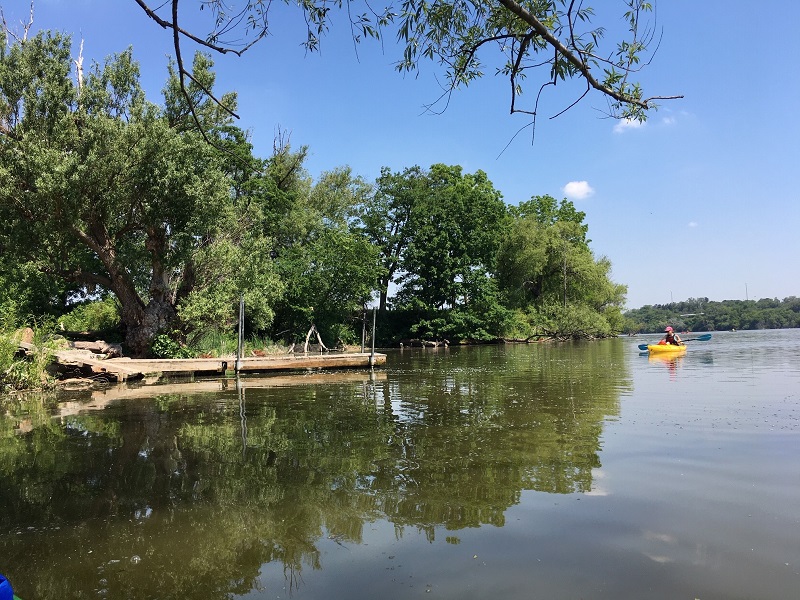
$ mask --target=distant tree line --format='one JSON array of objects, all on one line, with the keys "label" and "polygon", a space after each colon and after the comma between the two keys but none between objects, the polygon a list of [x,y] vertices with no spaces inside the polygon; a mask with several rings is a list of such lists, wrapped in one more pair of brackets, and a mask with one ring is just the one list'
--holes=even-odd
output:
[{"label": "distant tree line", "polygon": [[538,195],[516,206],[508,206],[483,171],[464,173],[461,167],[438,164],[395,171],[385,168],[376,182],[367,182],[343,166],[313,180],[304,168],[307,147],[292,148],[287,137],[278,134],[271,157],[255,157],[247,134],[232,123],[236,94],[219,95],[225,109],[208,98],[216,79],[208,56],[196,55],[188,101],[172,66],[160,106],[147,100],[139,82],[139,68],[129,49],[73,77],[69,36],[44,32],[8,45],[0,38],[0,309],[6,329],[49,320],[64,329],[119,329],[129,353],[167,355],[218,348],[236,335],[240,299],[244,299],[246,336],[288,343],[297,342],[314,325],[330,345],[360,341],[365,308],[377,299],[382,344],[410,338],[456,342],[546,336],[569,338],[609,336],[621,332],[626,287],[610,281],[610,261],[591,252],[584,215],[569,201]]},{"label": "distant tree line", "polygon": [[668,324],[681,331],[711,331],[791,328],[800,327],[800,298],[793,296],[780,300],[776,299],[711,301],[707,298],[691,298],[685,301],[659,305],[648,305],[626,312],[624,329],[626,333],[643,333],[662,332]]}]

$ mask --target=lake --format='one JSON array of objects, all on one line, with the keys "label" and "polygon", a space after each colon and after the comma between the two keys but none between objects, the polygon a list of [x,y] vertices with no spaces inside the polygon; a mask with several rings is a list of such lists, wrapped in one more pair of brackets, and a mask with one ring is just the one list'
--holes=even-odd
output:
[{"label": "lake", "polygon": [[800,330],[715,333],[710,341],[689,342],[687,355],[667,360],[640,355],[637,345],[657,339],[657,335],[575,343],[390,350],[384,370],[192,381],[191,383],[0,398],[0,569],[23,600],[94,598],[211,600],[293,598],[298,600],[443,598],[448,599],[797,599],[800,566]]}]

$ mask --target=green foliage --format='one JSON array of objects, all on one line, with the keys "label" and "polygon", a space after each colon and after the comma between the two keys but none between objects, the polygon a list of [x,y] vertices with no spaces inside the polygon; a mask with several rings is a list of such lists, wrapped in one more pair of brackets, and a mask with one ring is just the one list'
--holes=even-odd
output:
[{"label": "green foliage", "polygon": [[518,205],[509,207],[509,214],[518,219],[531,218],[540,225],[546,227],[554,226],[558,223],[571,223],[578,227],[571,228],[570,242],[583,245],[587,247],[591,240],[587,239],[588,224],[583,223],[586,215],[583,211],[578,211],[572,202],[564,198],[560,202],[550,195],[533,196],[529,201],[520,202]]},{"label": "green foliage", "polygon": [[335,347],[340,347],[360,343],[361,337],[361,331],[356,331],[356,326],[360,326],[360,323],[353,320],[353,323],[334,323],[327,328],[327,332],[328,338]]},{"label": "green foliage", "polygon": [[543,323],[543,327],[549,335],[563,339],[575,339],[608,337],[619,332],[619,330],[614,330],[611,323],[604,314],[587,305],[573,303],[566,306],[559,304],[546,304],[538,308],[536,321]]},{"label": "green foliage", "polygon": [[501,196],[482,171],[464,175],[460,166],[432,165],[425,178],[424,193],[418,195],[409,217],[407,231],[410,236],[400,262],[402,273],[397,300],[399,306],[418,306],[424,310],[450,308],[464,305],[493,268],[498,243],[506,216],[506,208]]},{"label": "green foliage", "polygon": [[[304,193],[307,182],[298,176],[294,185],[297,189],[285,191],[281,219],[285,224],[276,253],[275,267],[286,289],[277,303],[275,325],[269,330],[275,338],[293,342],[304,338],[310,326],[314,323],[327,345],[360,338],[360,322],[354,321],[371,298],[382,273],[378,248],[367,239],[354,218],[370,192],[370,187],[347,169],[339,169],[325,174]],[[275,174],[287,171],[286,167],[294,163],[286,159]],[[290,173],[298,173],[298,166],[293,166]]]},{"label": "green foliage", "polygon": [[529,217],[522,217],[514,220],[507,229],[498,249],[496,268],[499,285],[511,307],[523,309],[541,295],[542,279],[547,267],[549,254],[546,233],[544,227]]},{"label": "green foliage", "polygon": [[120,306],[115,297],[108,295],[103,299],[79,305],[58,319],[58,328],[73,332],[102,332],[117,328],[120,324]]},{"label": "green foliage", "polygon": [[15,363],[15,356],[18,350],[18,341],[14,336],[4,333],[0,334],[0,384],[3,388],[8,387],[12,387],[11,383],[6,381],[11,378],[9,373]]},{"label": "green foliage", "polygon": [[230,113],[236,106],[235,94],[222,95],[223,109],[207,97],[215,82],[211,59],[198,53],[185,100],[172,65],[161,106],[147,102],[139,83],[139,69],[129,49],[91,68],[80,90],[70,78],[69,37],[45,32],[0,50],[0,121],[7,127],[0,134],[0,309],[14,327],[31,317],[56,316],[64,330],[95,331],[118,327],[126,332],[126,352],[167,357],[187,356],[196,351],[228,352],[237,327],[239,300],[245,298],[245,336],[298,342],[313,323],[328,344],[351,343],[360,337],[362,309],[379,293],[382,316],[386,317],[390,287],[398,288],[392,307],[407,320],[389,319],[394,338],[415,336],[458,341],[526,337],[548,330],[567,337],[609,335],[621,328],[619,311],[626,289],[610,280],[610,261],[592,256],[584,214],[568,201],[540,195],[509,209],[483,170],[465,174],[460,166],[434,164],[427,171],[415,166],[395,173],[385,168],[373,186],[344,167],[322,174],[315,183],[304,168],[308,148],[293,150],[279,133],[271,158],[255,158],[246,133],[232,125]]},{"label": "green foliage", "polygon": [[624,312],[624,329],[626,333],[642,333],[663,332],[666,326],[670,325],[680,331],[715,331],[736,329],[749,330],[800,327],[800,299],[791,296],[782,300],[774,299],[748,300],[744,301],[738,300],[711,301],[707,298],[690,298],[684,301],[660,305],[648,305]]},{"label": "green foliage", "polygon": [[[616,41],[605,41],[606,27],[594,23],[594,7],[564,0],[527,2],[478,0],[460,1],[403,0],[399,5],[391,2],[378,3],[355,0],[346,3],[323,0],[305,0],[296,4],[299,19],[306,25],[300,42],[309,52],[320,51],[322,37],[336,21],[337,9],[346,11],[344,18],[355,44],[367,39],[397,38],[403,51],[393,63],[399,72],[417,71],[423,62],[432,61],[442,68],[441,80],[448,91],[466,87],[490,72],[505,78],[509,87],[511,111],[535,117],[542,91],[562,89],[556,82],[579,79],[581,88],[599,93],[608,101],[609,111],[614,117],[644,120],[658,98],[645,98],[640,83],[632,81],[652,59],[651,52],[657,47],[656,28],[648,21],[654,5],[643,0],[622,0],[619,4],[621,21],[627,29]],[[200,10],[207,9],[214,15],[212,31],[195,31],[190,34],[204,41],[206,46],[220,53],[242,52],[271,33],[276,23],[285,24],[288,13],[270,14],[279,8],[264,0],[246,0],[233,11],[225,0],[208,0],[200,4]],[[156,14],[167,20],[194,21],[193,17],[179,19],[169,11],[170,4],[153,5],[140,1],[149,16],[163,25]],[[174,9],[184,15],[186,4]],[[601,14],[607,15],[605,2]],[[450,96],[442,94],[441,102]]]},{"label": "green foliage", "polygon": [[32,348],[23,355],[19,353],[19,345],[23,332],[22,328],[10,333],[0,330],[0,392],[9,389],[13,390],[44,389],[52,387],[54,381],[48,370],[52,363],[54,354],[60,345],[57,339],[53,334],[52,322],[43,322],[32,327],[33,335]]},{"label": "green foliage", "polygon": [[0,252],[0,313],[14,322],[13,326],[19,326],[33,318],[58,315],[62,312],[64,299],[73,295],[76,291],[74,286],[66,285],[57,278],[47,273],[43,273],[35,261],[16,261],[12,252]]},{"label": "green foliage", "polygon": [[[139,85],[139,70],[129,49],[90,69],[80,90],[70,77],[69,37],[42,32],[30,39],[16,43],[0,57],[0,105],[7,130],[0,145],[0,243],[18,264],[32,263],[47,276],[63,282],[63,288],[83,290],[88,294],[113,292],[119,301],[130,347],[134,352],[143,351],[157,331],[175,318],[174,290],[191,287],[191,262],[195,253],[229,223],[229,188],[219,154],[196,133],[172,127],[160,107],[147,102]],[[197,60],[198,76],[210,63]]]},{"label": "green foliage", "polygon": [[151,355],[156,358],[175,359],[194,357],[194,353],[184,344],[179,341],[181,334],[179,331],[174,331],[169,334],[163,333],[156,336],[153,340],[151,348]]},{"label": "green foliage", "polygon": [[589,226],[584,223],[585,213],[576,210],[571,202],[563,200],[559,204],[551,196],[539,196],[510,209],[513,219],[499,247],[497,262],[497,276],[498,284],[509,305],[528,314],[530,331],[541,330],[561,338],[603,337],[619,333],[623,326],[620,312],[625,299],[626,287],[615,283],[610,279],[611,263],[606,257],[596,259],[588,246],[587,234]]},{"label": "green foliage", "polygon": [[[338,338],[351,339],[356,333],[345,334],[342,327],[346,325],[351,317],[360,313],[376,287],[380,271],[377,249],[356,233],[340,229],[322,229],[316,238],[309,240],[305,245],[288,248],[276,261],[282,277],[288,285],[277,323],[288,333],[285,337],[294,341],[303,338],[311,325],[315,324],[326,342],[335,343]],[[276,331],[276,338],[282,332]]]},{"label": "green foliage", "polygon": [[543,333],[534,325],[526,312],[520,309],[509,310],[508,316],[504,324],[504,328],[501,333],[503,338],[511,340],[527,340]]},{"label": "green foliage", "polygon": [[218,357],[235,355],[238,347],[238,333],[230,329],[214,328],[199,330],[191,340],[191,347],[195,349],[198,356],[205,355]]},{"label": "green foliage", "polygon": [[260,331],[270,325],[274,316],[273,306],[282,293],[285,286],[276,273],[270,257],[272,244],[267,240],[258,236],[249,236],[237,243],[223,235],[221,238],[198,250],[193,261],[194,275],[194,287],[178,302],[177,313],[190,338],[212,327],[233,328],[237,325],[239,300],[243,296],[245,300],[246,318],[250,328]]},{"label": "green foliage", "polygon": [[411,217],[422,204],[428,188],[427,174],[419,166],[415,166],[393,174],[387,167],[381,168],[381,174],[376,183],[374,193],[369,196],[363,205],[360,217],[361,229],[368,240],[380,250],[380,259],[383,270],[379,288],[381,313],[386,310],[388,294],[390,284],[395,283],[397,274],[402,268],[402,261],[409,243],[415,234]]},{"label": "green foliage", "polygon": [[[396,67],[402,71],[417,70],[422,59],[433,60],[447,67],[447,82],[452,89],[467,85],[484,75],[487,66],[501,65],[495,71],[509,79],[512,90],[512,111],[534,112],[536,103],[524,111],[514,105],[529,85],[540,91],[542,83],[577,78],[585,78],[590,86],[607,95],[613,111],[623,118],[644,119],[648,104],[644,102],[640,86],[628,81],[628,75],[639,70],[642,56],[647,50],[650,37],[643,38],[639,23],[641,14],[651,11],[650,4],[637,0],[626,0],[625,17],[629,27],[628,35],[618,42],[616,54],[602,61],[603,75],[593,73],[600,63],[597,59],[605,29],[592,24],[594,10],[589,6],[578,6],[564,1],[524,3],[477,0],[465,4],[454,1],[431,3],[408,0],[399,16],[399,36],[406,44],[403,60]],[[499,58],[490,54],[491,40],[508,40],[501,47]]]}]

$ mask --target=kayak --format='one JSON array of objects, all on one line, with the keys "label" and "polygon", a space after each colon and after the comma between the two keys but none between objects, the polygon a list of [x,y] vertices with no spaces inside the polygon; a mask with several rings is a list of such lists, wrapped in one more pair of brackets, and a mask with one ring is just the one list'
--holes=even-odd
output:
[{"label": "kayak", "polygon": [[0,573],[0,600],[21,600],[13,592],[12,586],[8,580]]},{"label": "kayak", "polygon": [[655,344],[646,346],[650,354],[668,354],[673,355],[678,354],[685,353],[687,346],[685,345],[663,344]]}]

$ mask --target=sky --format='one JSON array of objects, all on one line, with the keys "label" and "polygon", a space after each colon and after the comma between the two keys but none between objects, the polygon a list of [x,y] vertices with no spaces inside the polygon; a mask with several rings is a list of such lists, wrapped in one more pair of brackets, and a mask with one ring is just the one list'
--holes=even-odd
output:
[{"label": "sky", "polygon": [[[457,92],[434,113],[425,108],[441,97],[442,70],[433,62],[423,63],[419,73],[401,75],[393,67],[402,54],[391,33],[382,43],[367,41],[356,47],[341,14],[315,54],[303,50],[304,26],[297,13],[276,2],[271,35],[240,57],[214,55],[218,92],[236,91],[239,98],[239,126],[250,131],[257,156],[269,157],[277,131],[288,132],[293,147],[309,146],[306,168],[313,178],[343,165],[372,182],[385,166],[396,172],[415,165],[426,168],[436,163],[462,166],[466,174],[482,169],[510,205],[544,194],[568,199],[585,214],[593,252],[612,261],[612,280],[628,286],[627,308],[704,297],[717,301],[800,296],[800,101],[800,51],[795,28],[800,19],[800,2],[769,0],[756,4],[739,0],[660,0],[654,24],[661,38],[656,52],[638,78],[647,96],[683,95],[683,99],[664,101],[644,125],[634,126],[608,117],[606,100],[594,93],[560,116],[551,119],[578,98],[580,86],[564,84],[548,90],[540,104],[534,138],[527,116],[510,114],[509,82],[489,72],[483,79]],[[153,23],[133,0],[35,0],[32,32],[47,28],[72,34],[75,56],[83,39],[84,68],[130,46],[142,69],[142,82],[149,99],[158,103],[173,52],[171,34]],[[622,1],[596,0],[597,23],[606,27],[607,52],[622,29]],[[6,22],[16,31],[29,19],[30,0],[0,0]],[[199,0],[181,2],[186,26],[206,34],[208,11],[199,12]],[[183,44],[184,61],[197,47]],[[531,103],[535,89],[522,98]]]}]

